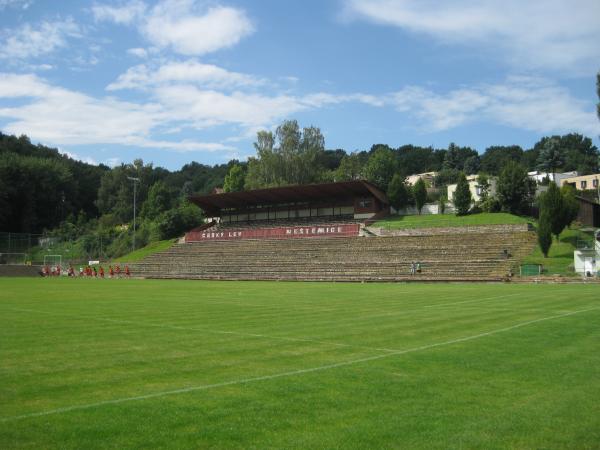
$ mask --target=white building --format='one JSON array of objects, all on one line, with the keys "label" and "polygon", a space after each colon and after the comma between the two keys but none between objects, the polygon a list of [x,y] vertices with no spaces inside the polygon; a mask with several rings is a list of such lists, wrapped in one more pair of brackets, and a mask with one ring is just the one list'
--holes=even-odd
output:
[{"label": "white building", "polygon": [[427,172],[425,173],[415,174],[411,175],[406,178],[406,183],[411,186],[414,186],[419,179],[423,179],[427,187],[432,187],[434,183],[434,179],[437,175],[437,172]]},{"label": "white building", "polygon": [[[483,192],[483,188],[478,182],[479,175],[470,175],[466,177],[469,185],[469,188],[473,202],[477,202],[481,200],[481,196]],[[488,177],[489,187],[488,191],[488,195],[493,196],[496,194],[497,180],[491,177]],[[457,184],[447,185],[447,193],[449,201],[453,201],[455,191],[456,191]]]},{"label": "white building", "polygon": [[575,272],[585,277],[592,276],[599,276],[600,272],[600,230],[595,232],[594,243],[594,248],[580,249],[574,251],[574,268]]},{"label": "white building", "polygon": [[573,171],[561,173],[551,173],[536,171],[528,172],[529,178],[533,179],[539,184],[543,182],[547,177],[550,181],[554,181],[557,185],[562,186],[562,180],[572,177],[576,177],[579,175],[577,171]]}]

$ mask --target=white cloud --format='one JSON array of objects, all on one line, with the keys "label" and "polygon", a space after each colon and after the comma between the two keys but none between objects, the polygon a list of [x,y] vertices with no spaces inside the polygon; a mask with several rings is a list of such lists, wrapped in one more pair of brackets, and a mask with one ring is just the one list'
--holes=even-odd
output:
[{"label": "white cloud", "polygon": [[60,153],[65,155],[72,159],[84,162],[88,164],[97,165],[99,164],[96,160],[89,156],[82,157],[79,155],[63,149],[58,149]]},{"label": "white cloud", "polygon": [[148,56],[148,52],[146,49],[142,48],[131,48],[127,50],[128,54],[144,59]]},{"label": "white cloud", "polygon": [[149,87],[171,83],[193,83],[208,88],[222,88],[240,86],[257,86],[265,83],[265,81],[246,74],[228,71],[215,65],[203,64],[194,60],[180,62],[170,62],[162,65],[155,70],[145,65],[139,65],[131,67],[114,82],[107,86],[107,90],[134,89],[144,89]]},{"label": "white cloud", "polygon": [[234,45],[254,31],[252,23],[243,10],[231,7],[219,6],[212,7],[205,11],[200,12],[194,0],[164,0],[156,5],[145,18],[140,28],[142,33],[151,43],[161,48],[171,48],[178,53],[186,55],[201,55]]},{"label": "white cloud", "polygon": [[593,136],[600,132],[600,127],[594,112],[593,103],[576,99],[564,88],[545,79],[529,77],[510,77],[504,83],[479,85],[475,87],[457,89],[444,94],[438,94],[420,87],[409,86],[391,95],[391,102],[397,110],[412,115],[421,121],[422,130],[426,132],[437,132],[476,122],[483,122],[510,126],[543,134],[577,132]]},{"label": "white cloud", "polygon": [[173,85],[156,88],[155,93],[157,100],[169,110],[173,119],[187,121],[192,127],[203,128],[224,124],[237,124],[248,127],[257,126],[265,126],[275,121],[294,113],[309,108],[296,98],[284,95],[268,96],[238,92],[227,94],[213,90],[203,90],[191,85]]},{"label": "white cloud", "polygon": [[102,4],[97,4],[92,7],[92,12],[96,21],[110,21],[119,24],[124,24],[126,25],[134,22],[142,16],[146,9],[146,4],[138,0],[134,0],[117,6],[113,6]]},{"label": "white cloud", "polygon": [[[297,96],[281,94],[269,95],[238,90],[228,93],[184,82],[197,79],[196,69],[206,69],[203,65],[192,64],[192,77],[188,71],[170,70],[148,72],[151,78],[158,80],[155,84],[148,84],[151,102],[142,104],[122,101],[112,97],[98,98],[51,85],[35,75],[0,74],[0,98],[23,99],[19,106],[0,108],[0,116],[9,119],[3,129],[7,132],[17,134],[25,133],[40,141],[56,145],[115,144],[168,149],[175,151],[219,151],[233,149],[227,142],[234,142],[226,137],[220,142],[198,142],[194,140],[175,140],[184,129],[200,130],[213,129],[219,126],[227,126],[249,138],[259,129],[268,128],[295,113],[345,102],[358,102],[381,105],[382,101],[372,96],[357,94],[339,96],[325,93]],[[208,74],[224,75],[227,84],[255,82],[239,74],[233,74],[208,65]],[[169,135],[174,137],[167,140],[156,137]],[[215,78],[220,85],[226,82],[221,79]]]},{"label": "white cloud", "polygon": [[51,85],[34,75],[0,74],[0,98],[20,98],[27,101],[23,105],[0,108],[0,116],[9,119],[2,131],[14,134],[26,134],[37,140],[56,145],[112,144],[169,149],[180,151],[205,150],[229,150],[228,146],[218,143],[188,141],[178,142],[155,140],[153,136],[154,132],[172,119],[163,106],[155,103],[139,104],[121,101],[110,97],[104,98],[96,98],[80,93]]},{"label": "white cloud", "polygon": [[29,8],[33,2],[32,0],[0,0],[0,11],[4,10],[5,8],[10,7],[19,8],[25,10]]},{"label": "white cloud", "polygon": [[[578,100],[565,88],[546,79],[529,77],[512,77],[500,83],[468,86],[440,93],[420,86],[407,86],[398,91],[383,95],[373,95],[361,93],[339,94],[320,92],[303,95],[276,93],[272,95],[242,90],[248,86],[237,86],[230,92],[190,83],[199,79],[185,71],[139,70],[146,78],[138,78],[136,82],[145,83],[150,100],[143,103],[123,101],[113,97],[98,98],[52,85],[35,75],[9,74],[0,73],[0,99],[19,99],[16,106],[0,107],[0,118],[6,119],[3,131],[15,134],[26,134],[37,140],[53,145],[111,144],[163,149],[180,152],[195,151],[230,151],[234,142],[251,138],[258,129],[267,129],[298,113],[348,103],[360,103],[371,107],[396,109],[403,119],[412,117],[421,132],[433,133],[467,125],[487,124],[502,125],[543,134],[577,132],[593,136],[600,132],[592,101]],[[182,138],[188,130],[225,134],[220,142],[205,142]]]},{"label": "white cloud", "polygon": [[332,94],[320,92],[321,93],[310,94],[302,98],[302,102],[306,105],[317,108],[323,107],[328,105],[352,102],[356,102],[378,107],[384,106],[385,100],[377,96],[359,93],[353,94]]},{"label": "white cloud", "polygon": [[491,55],[502,54],[509,62],[518,66],[537,69],[546,68],[579,73],[596,70],[600,55],[600,28],[597,21],[600,16],[600,3],[596,0],[572,0],[567,2],[563,0],[464,0],[446,1],[424,0],[348,0],[345,7],[345,17],[366,19],[375,23],[399,27],[409,32],[426,35],[444,43],[470,45],[483,45]]},{"label": "white cloud", "polygon": [[67,19],[63,21],[48,22],[44,21],[36,29],[29,24],[24,24],[21,28],[4,30],[2,34],[4,35],[0,43],[0,58],[13,59],[26,59],[32,57],[37,57],[51,53],[58,49],[67,46],[67,37],[76,37],[80,36],[80,27],[71,19]]},{"label": "white cloud", "polygon": [[117,157],[113,157],[106,159],[104,162],[106,165],[112,168],[116,167],[117,166],[121,163],[121,159]]},{"label": "white cloud", "polygon": [[218,5],[207,7],[205,1],[191,0],[161,0],[151,8],[139,0],[133,0],[118,6],[103,4],[96,4],[92,9],[96,21],[109,21],[120,24],[135,24],[140,32],[151,44],[160,49],[170,49],[180,54],[191,56],[202,55],[235,45],[243,38],[254,32],[254,26],[243,9]]}]

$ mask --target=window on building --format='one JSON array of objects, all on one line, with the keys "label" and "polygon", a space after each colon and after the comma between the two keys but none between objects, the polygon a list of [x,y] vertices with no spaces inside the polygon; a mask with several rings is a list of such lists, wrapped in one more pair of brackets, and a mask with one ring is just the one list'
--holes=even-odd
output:
[{"label": "window on building", "polygon": [[364,198],[359,201],[359,206],[362,208],[368,208],[372,206],[372,199],[368,198]]},{"label": "window on building", "polygon": [[587,181],[586,180],[582,180],[580,183],[581,189],[586,189],[587,185]]},{"label": "window on building", "polygon": [[481,196],[482,191],[482,187],[478,185],[477,185],[475,189],[477,196]]},{"label": "window on building", "polygon": [[592,179],[592,184],[594,188],[597,188],[599,184],[599,180],[597,178],[593,180]]}]

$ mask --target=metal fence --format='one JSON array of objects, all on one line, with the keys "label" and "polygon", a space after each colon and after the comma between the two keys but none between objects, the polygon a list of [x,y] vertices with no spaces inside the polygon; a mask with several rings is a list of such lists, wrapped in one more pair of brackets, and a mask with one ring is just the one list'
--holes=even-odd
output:
[{"label": "metal fence", "polygon": [[57,245],[62,243],[61,239],[41,234],[4,232],[0,232],[0,254],[4,256],[0,260],[0,264],[14,264],[14,261],[23,259],[27,262],[43,258],[40,254],[51,250],[53,246]]},{"label": "metal fence", "polygon": [[37,234],[4,232],[0,232],[0,252],[5,253],[28,253],[31,248],[39,245],[39,240],[43,238],[43,235]]},{"label": "metal fence", "polygon": [[523,276],[534,276],[541,275],[543,270],[543,269],[542,265],[536,264],[524,264],[520,266],[520,275]]}]

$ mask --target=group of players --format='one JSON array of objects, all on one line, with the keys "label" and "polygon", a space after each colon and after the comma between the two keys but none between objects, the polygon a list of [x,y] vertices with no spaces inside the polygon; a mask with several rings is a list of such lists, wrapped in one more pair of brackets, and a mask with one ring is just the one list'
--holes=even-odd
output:
[{"label": "group of players", "polygon": [[[79,267],[78,277],[84,277],[105,278],[105,269],[101,266],[97,267],[89,265],[85,267]],[[126,264],[123,269],[118,264],[114,266],[109,265],[108,272],[108,278],[131,278],[131,273],[129,268]],[[42,269],[42,276],[46,277],[51,276],[61,276],[61,269],[60,265],[52,266],[45,265]],[[70,277],[76,277],[77,275],[73,266],[70,265],[66,274]]]}]

